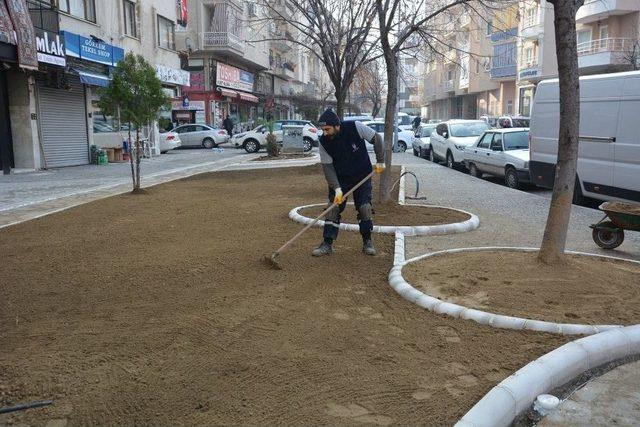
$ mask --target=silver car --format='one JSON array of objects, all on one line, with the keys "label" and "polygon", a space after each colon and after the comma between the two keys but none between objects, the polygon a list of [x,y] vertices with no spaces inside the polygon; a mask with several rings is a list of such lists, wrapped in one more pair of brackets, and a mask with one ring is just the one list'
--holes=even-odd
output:
[{"label": "silver car", "polygon": [[414,155],[420,157],[424,158],[428,158],[431,148],[430,139],[432,132],[434,132],[437,124],[423,124],[416,130],[412,145]]},{"label": "silver car", "polygon": [[207,125],[197,124],[186,124],[177,127],[172,130],[172,132],[176,132],[179,136],[183,147],[203,147],[208,149],[216,147],[229,141],[229,136],[226,130],[213,128]]},{"label": "silver car", "polygon": [[503,129],[494,129],[487,131],[472,145],[464,149],[464,164],[469,170],[471,175],[480,178],[486,173],[494,176],[503,177],[507,186],[511,188],[520,188],[520,184],[530,182],[529,167],[529,128],[507,128]]}]

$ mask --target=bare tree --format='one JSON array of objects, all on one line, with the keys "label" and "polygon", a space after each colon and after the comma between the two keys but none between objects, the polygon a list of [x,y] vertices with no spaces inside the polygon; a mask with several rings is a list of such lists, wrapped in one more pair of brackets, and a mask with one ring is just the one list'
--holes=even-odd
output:
[{"label": "bare tree", "polygon": [[[295,43],[305,47],[322,62],[334,87],[334,93],[336,100],[336,112],[339,117],[343,117],[348,91],[359,69],[370,60],[371,53],[375,46],[375,39],[372,40],[371,31],[375,16],[372,0],[294,0],[280,1],[262,0],[263,4],[270,16],[262,21],[272,25],[287,24],[298,32],[298,37],[287,38],[283,35],[272,35],[262,40],[277,40]],[[292,5],[293,12],[285,10],[288,4]],[[253,20],[255,24],[261,20]]]},{"label": "bare tree", "polygon": [[364,65],[357,73],[354,86],[359,99],[370,102],[372,106],[371,111],[371,116],[376,117],[380,111],[382,103],[382,99],[385,89],[385,84],[378,61],[373,61]]},{"label": "bare tree", "polygon": [[630,49],[624,52],[622,56],[622,60],[627,64],[631,66],[632,70],[640,70],[640,41],[634,40],[631,42],[633,43]]},{"label": "bare tree", "polygon": [[577,11],[583,5],[583,0],[548,0],[554,7],[554,23],[559,82],[560,108],[560,117],[557,160],[552,198],[546,225],[538,258],[543,262],[549,264],[560,262],[564,254],[577,170],[580,111],[579,80],[577,48],[576,23],[575,19]]}]

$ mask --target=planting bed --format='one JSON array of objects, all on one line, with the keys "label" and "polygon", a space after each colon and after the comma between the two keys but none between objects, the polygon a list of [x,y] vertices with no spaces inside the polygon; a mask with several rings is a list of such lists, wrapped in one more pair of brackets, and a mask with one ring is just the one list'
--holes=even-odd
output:
[{"label": "planting bed", "polygon": [[1,230],[0,234],[1,279],[0,288],[0,407],[53,398],[53,406],[0,416],[0,422],[43,425],[52,420],[64,420],[73,425],[159,425],[280,424],[341,425],[353,423],[451,425],[498,382],[523,365],[563,343],[566,338],[546,334],[494,329],[429,313],[399,297],[387,284],[387,275],[392,263],[393,237],[375,235],[381,256],[364,257],[358,233],[341,233],[334,257],[312,258],[309,251],[322,239],[320,229],[312,230],[281,257],[284,271],[269,270],[262,260],[302,227],[286,218],[290,207],[324,201],[326,188],[319,166],[308,167],[206,174],[153,187],[145,194],[116,196]]},{"label": "planting bed", "polygon": [[570,254],[561,265],[549,266],[538,261],[535,252],[505,251],[484,251],[450,253],[426,258],[403,267],[403,275],[407,281],[427,294],[462,306],[510,316],[563,323],[596,324],[640,324],[640,264],[626,261]]}]

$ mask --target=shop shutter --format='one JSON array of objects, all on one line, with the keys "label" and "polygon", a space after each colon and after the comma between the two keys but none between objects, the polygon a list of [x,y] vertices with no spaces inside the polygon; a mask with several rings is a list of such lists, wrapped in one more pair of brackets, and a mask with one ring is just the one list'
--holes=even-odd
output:
[{"label": "shop shutter", "polygon": [[89,164],[87,127],[85,97],[84,87],[80,82],[78,77],[67,75],[69,85],[69,89],[59,89],[47,86],[43,80],[38,81],[39,119],[41,130],[45,157],[47,167],[56,167],[82,165]]}]

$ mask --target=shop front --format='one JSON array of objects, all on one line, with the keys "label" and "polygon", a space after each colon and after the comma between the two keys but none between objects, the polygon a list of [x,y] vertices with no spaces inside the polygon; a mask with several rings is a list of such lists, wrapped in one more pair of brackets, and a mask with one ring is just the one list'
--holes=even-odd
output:
[{"label": "shop front", "polygon": [[235,124],[236,131],[242,131],[252,129],[256,124],[259,118],[258,109],[259,99],[254,92],[254,87],[255,77],[253,73],[219,62],[216,65],[216,91],[221,96],[213,102],[211,108],[211,120],[214,125],[221,126],[223,120],[228,116],[232,118]]},{"label": "shop front", "polygon": [[11,129],[11,124],[9,110],[9,105],[6,67],[10,67],[17,60],[15,45],[0,41],[0,167],[4,174],[9,174],[11,168],[15,167],[13,151],[13,143]]}]

